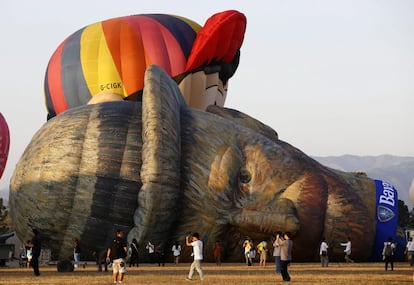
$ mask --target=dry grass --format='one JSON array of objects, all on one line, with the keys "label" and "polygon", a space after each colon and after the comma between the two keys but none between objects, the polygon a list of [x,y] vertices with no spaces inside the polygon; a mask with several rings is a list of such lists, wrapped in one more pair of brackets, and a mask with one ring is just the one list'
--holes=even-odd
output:
[{"label": "dry grass", "polygon": [[[248,267],[243,264],[223,264],[220,268],[213,264],[204,264],[205,280],[200,282],[196,273],[194,281],[190,282],[184,280],[189,268],[189,264],[181,264],[177,266],[169,264],[164,267],[159,267],[155,265],[144,264],[137,268],[128,268],[124,284],[192,284],[240,285],[261,284],[284,284],[288,282],[282,282],[279,274],[275,275],[273,263],[265,268],[256,266]],[[289,269],[292,279],[290,283],[297,284],[333,284],[337,285],[346,284],[377,285],[394,284],[414,284],[413,277],[413,269],[406,263],[395,263],[395,271],[384,271],[384,263],[356,263],[352,264],[336,263],[331,263],[329,268],[322,268],[316,263],[292,263]],[[58,273],[55,266],[41,267],[41,276],[35,277],[31,269],[11,268],[0,268],[0,284],[113,284],[111,272],[97,272],[95,265],[90,265],[84,269],[82,268],[70,273]]]}]

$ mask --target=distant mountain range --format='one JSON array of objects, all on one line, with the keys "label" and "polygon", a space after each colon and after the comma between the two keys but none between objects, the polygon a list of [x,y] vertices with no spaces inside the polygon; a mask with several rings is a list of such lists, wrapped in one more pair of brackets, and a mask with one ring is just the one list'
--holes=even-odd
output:
[{"label": "distant mountain range", "polygon": [[397,189],[398,193],[399,199],[405,202],[405,203],[410,211],[414,207],[409,198],[409,189],[414,177],[414,157],[405,157],[388,155],[374,156],[365,156],[343,155],[341,156],[330,156],[326,157],[312,156],[313,159],[326,166],[332,168],[348,172],[365,172],[370,178],[382,180],[390,183]]}]

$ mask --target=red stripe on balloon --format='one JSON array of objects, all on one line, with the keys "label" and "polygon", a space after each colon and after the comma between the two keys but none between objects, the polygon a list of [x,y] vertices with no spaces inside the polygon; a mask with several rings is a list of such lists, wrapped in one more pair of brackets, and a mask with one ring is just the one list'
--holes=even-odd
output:
[{"label": "red stripe on balloon", "polygon": [[48,66],[47,82],[49,87],[50,94],[54,94],[51,98],[56,115],[58,114],[68,109],[68,108],[64,94],[62,83],[61,70],[61,58],[63,49],[66,42],[65,40],[58,48],[52,56]]},{"label": "red stripe on balloon", "polygon": [[161,67],[171,76],[175,76],[184,72],[184,70],[186,63],[186,58],[182,50],[180,45],[170,31],[161,24],[152,18],[150,17],[140,16],[138,17],[128,17],[124,19],[130,23],[136,34],[140,37],[143,44],[147,66],[151,64],[155,64]]}]

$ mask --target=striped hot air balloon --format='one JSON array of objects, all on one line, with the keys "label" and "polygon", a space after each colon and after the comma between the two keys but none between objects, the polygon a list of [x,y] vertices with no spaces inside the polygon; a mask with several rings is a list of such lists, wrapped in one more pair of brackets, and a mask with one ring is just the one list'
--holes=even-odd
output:
[{"label": "striped hot air balloon", "polygon": [[49,119],[68,109],[86,104],[90,101],[93,96],[104,93],[118,96],[123,99],[140,101],[143,84],[144,73],[147,67],[152,64],[160,66],[172,77],[177,77],[177,83],[188,73],[210,64],[227,64],[231,68],[222,68],[220,80],[226,80],[232,76],[238,64],[239,49],[243,40],[246,23],[245,16],[237,11],[231,10],[212,15],[203,28],[193,21],[183,17],[164,14],[145,14],[128,16],[110,19],[89,25],[79,30],[63,41],[51,57],[46,71],[44,89]]},{"label": "striped hot air balloon", "polygon": [[143,88],[143,80],[146,67],[152,64],[160,65],[169,75],[174,76],[184,72],[187,60],[197,33],[201,27],[193,21],[180,17],[162,14],[149,14],[147,15],[136,15],[116,18],[107,20],[89,25],[71,35],[60,45],[52,56],[48,65],[45,77],[45,93],[47,108],[50,116],[52,117],[70,108],[86,104],[93,96],[101,92],[109,92],[117,94],[124,98],[140,96],[140,92]]},{"label": "striped hot air balloon", "polygon": [[10,140],[10,135],[8,126],[6,121],[1,112],[0,114],[0,178],[1,178],[4,171],[7,160],[9,148]]}]

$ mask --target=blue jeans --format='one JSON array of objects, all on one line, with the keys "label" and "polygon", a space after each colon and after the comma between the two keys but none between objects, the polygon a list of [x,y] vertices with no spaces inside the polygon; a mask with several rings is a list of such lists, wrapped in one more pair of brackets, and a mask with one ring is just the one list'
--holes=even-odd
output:
[{"label": "blue jeans", "polygon": [[252,264],[252,258],[250,256],[250,252],[245,252],[245,254],[246,264],[249,266],[253,265]]},{"label": "blue jeans", "polygon": [[74,257],[75,267],[78,268],[80,267],[80,253],[74,253]]},{"label": "blue jeans", "polygon": [[280,256],[275,256],[276,273],[280,273],[281,271],[281,261]]}]

